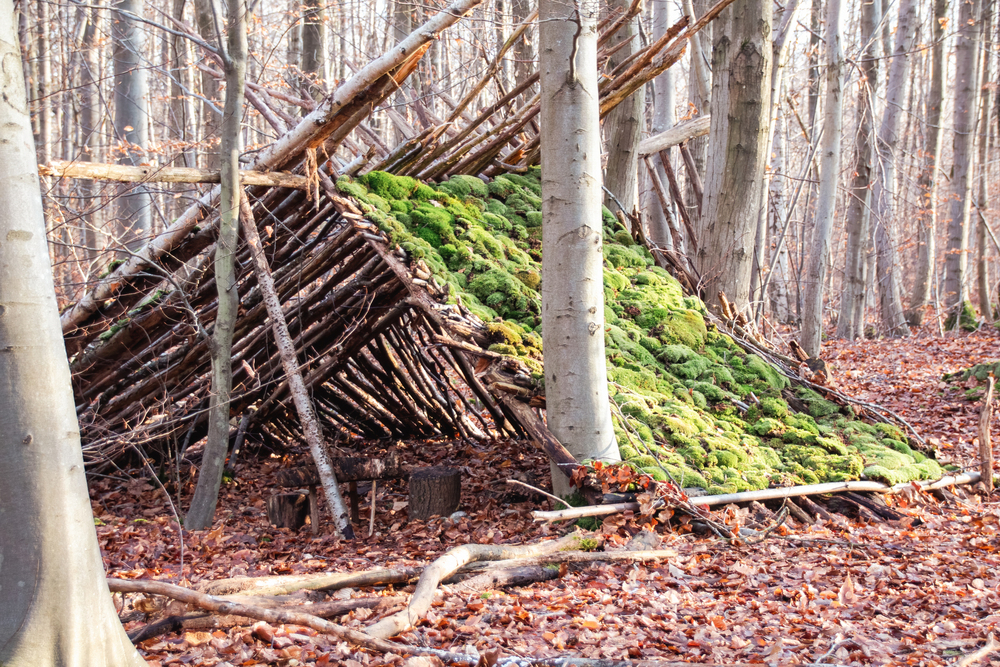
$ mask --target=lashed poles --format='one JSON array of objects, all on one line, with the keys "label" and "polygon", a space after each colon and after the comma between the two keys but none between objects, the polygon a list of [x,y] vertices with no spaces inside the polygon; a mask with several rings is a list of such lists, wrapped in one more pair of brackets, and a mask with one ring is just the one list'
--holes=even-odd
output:
[{"label": "lashed poles", "polygon": [[339,532],[345,539],[354,539],[354,533],[346,506],[339,488],[312,404],[310,400],[301,374],[295,349],[274,284],[270,269],[264,256],[261,242],[248,198],[244,192],[240,202],[240,221],[252,258],[252,264],[271,323],[283,368],[288,379],[289,390],[301,423],[301,427],[317,469],[325,494]]}]

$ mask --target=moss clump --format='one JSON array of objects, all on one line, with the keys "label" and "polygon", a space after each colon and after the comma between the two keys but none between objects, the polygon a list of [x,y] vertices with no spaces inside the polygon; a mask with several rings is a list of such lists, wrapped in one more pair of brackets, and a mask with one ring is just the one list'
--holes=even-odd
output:
[{"label": "moss clump", "polygon": [[959,328],[968,332],[977,331],[979,324],[973,305],[968,301],[964,301],[962,305],[961,310],[957,313],[953,312],[947,316],[944,324],[945,330],[952,330]]},{"label": "moss clump", "polygon": [[[861,476],[889,481],[934,477],[941,466],[910,447],[905,435],[894,426],[857,423],[837,405],[808,389],[793,390],[807,411],[796,414],[782,396],[790,396],[789,380],[754,354],[747,354],[727,336],[706,326],[704,303],[685,295],[675,279],[655,265],[647,250],[637,244],[606,207],[602,211],[604,241],[604,322],[609,388],[615,406],[614,429],[623,458],[652,477],[721,493],[784,485],[855,479]],[[523,175],[503,175],[488,184],[474,177],[455,177],[435,187],[375,171],[357,179],[339,178],[338,188],[357,199],[361,208],[413,261],[422,260],[441,283],[450,283],[452,303],[458,299],[485,323],[490,350],[521,359],[541,383],[540,293],[541,185],[536,168]],[[736,398],[751,406],[744,413],[735,408]]]}]

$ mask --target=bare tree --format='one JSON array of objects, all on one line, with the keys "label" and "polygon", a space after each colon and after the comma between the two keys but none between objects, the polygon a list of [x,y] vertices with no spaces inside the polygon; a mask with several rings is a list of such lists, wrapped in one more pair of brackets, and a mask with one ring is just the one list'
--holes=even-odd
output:
[{"label": "bare tree", "polygon": [[45,233],[34,146],[15,31],[13,2],[4,0],[0,13],[0,48],[6,68],[2,86],[0,161],[0,327],[0,443],[0,506],[4,517],[0,524],[0,665],[39,665],[138,666],[146,664],[132,646],[118,619],[107,586],[90,505],[68,365],[60,326]]},{"label": "bare tree", "polygon": [[877,36],[877,28],[881,20],[881,3],[877,0],[863,0],[860,9],[860,41],[862,46],[857,108],[858,124],[855,136],[855,155],[845,225],[847,233],[846,262],[836,334],[840,338],[853,339],[862,336],[868,270],[867,252],[870,235],[870,199],[874,137],[874,102],[879,89],[878,68],[881,43]]},{"label": "bare tree", "polygon": [[[620,204],[627,216],[633,214],[638,204],[638,145],[645,126],[645,86],[640,88],[610,112],[604,122],[604,142],[608,156],[605,174],[605,184],[609,192],[604,203],[613,210]],[[637,41],[639,29],[639,17],[634,17],[611,38],[609,44],[612,48],[619,44],[625,44],[610,56],[607,66],[609,72],[629,58],[641,48]],[[621,12],[627,11],[631,2],[627,0],[611,0],[610,7]]]},{"label": "bare tree", "polygon": [[232,373],[231,346],[239,303],[234,266],[234,256],[237,249],[241,194],[239,164],[247,55],[246,0],[228,0],[229,10],[226,47],[220,46],[226,78],[225,103],[223,113],[221,153],[221,179],[219,236],[216,244],[214,265],[218,297],[217,314],[212,338],[209,344],[212,366],[211,394],[208,421],[208,433],[195,492],[186,519],[186,527],[192,530],[202,530],[211,525],[215,510],[229,443]]},{"label": "bare tree", "polygon": [[955,84],[952,184],[953,194],[949,208],[943,297],[954,327],[961,325],[961,314],[968,297],[966,282],[969,218],[970,213],[975,130],[978,109],[979,79],[978,75],[979,43],[981,31],[980,0],[963,0],[959,6],[959,20],[957,30]]},{"label": "bare tree", "polygon": [[698,267],[705,282],[706,302],[716,307],[720,290],[740,309],[748,305],[752,255],[767,153],[767,128],[770,115],[770,96],[772,49],[771,42],[771,3],[752,0],[738,0],[724,10],[716,27],[712,67],[713,79],[709,141],[710,145],[704,190],[704,202],[699,241]]},{"label": "bare tree", "polygon": [[[599,115],[596,60],[598,4],[592,0],[580,0],[576,5],[562,0],[541,0],[539,7],[541,110],[541,159],[544,166],[542,185],[543,236],[543,273],[542,294],[543,328],[547,342],[545,357],[546,414],[549,429],[577,459],[620,460],[611,420],[605,359]],[[571,492],[565,474],[553,470],[553,488],[563,497]]]},{"label": "bare tree", "polygon": [[913,286],[907,318],[910,326],[920,326],[923,321],[925,307],[929,301],[934,262],[936,253],[937,215],[937,182],[936,173],[942,145],[941,125],[946,57],[945,46],[946,34],[945,30],[948,14],[948,0],[934,0],[933,27],[932,65],[931,82],[925,104],[926,138],[918,181],[920,197],[918,227],[918,249]]},{"label": "bare tree", "polygon": [[[675,122],[675,102],[673,73],[672,69],[668,69],[653,80],[653,105],[651,134],[656,135],[672,127]],[[655,192],[649,183],[651,179],[647,178],[644,196],[643,209],[647,212],[648,228],[647,233],[651,242],[658,246],[672,249],[673,242],[665,212]],[[658,35],[664,34],[673,22],[671,7],[672,0],[654,0],[652,4],[653,24],[653,33]],[[661,183],[667,182],[667,177],[659,156],[651,159]]]},{"label": "bare tree", "polygon": [[802,333],[802,346],[809,356],[819,357],[822,339],[823,309],[823,297],[830,260],[830,246],[836,202],[841,148],[842,110],[843,50],[841,44],[841,9],[840,0],[827,0],[826,27],[824,34],[826,63],[826,93],[823,115],[823,132],[820,154],[820,179],[815,220],[803,304]]}]

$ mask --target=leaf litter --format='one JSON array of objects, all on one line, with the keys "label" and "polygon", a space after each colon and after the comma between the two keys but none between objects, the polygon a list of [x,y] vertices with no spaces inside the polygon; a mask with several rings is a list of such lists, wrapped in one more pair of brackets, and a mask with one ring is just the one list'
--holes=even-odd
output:
[{"label": "leaf litter", "polygon": [[[839,515],[807,525],[792,519],[757,544],[729,544],[670,513],[608,516],[598,528],[605,550],[620,549],[652,529],[659,537],[657,548],[677,551],[676,558],[656,563],[599,562],[562,565],[557,579],[521,587],[467,593],[458,585],[444,585],[426,618],[397,639],[403,643],[483,656],[556,657],[708,663],[907,665],[951,665],[965,656],[983,664],[1000,664],[997,653],[976,654],[1000,628],[1000,502],[962,491],[943,500],[917,492],[889,500],[903,519],[872,523]],[[529,479],[543,489],[549,481],[545,457],[514,441],[480,442],[399,443],[407,462],[459,467],[463,472],[462,515],[423,522],[407,522],[405,482],[381,482],[376,486],[374,535],[349,542],[339,539],[326,519],[319,535],[273,528],[266,522],[265,499],[276,490],[275,473],[306,461],[305,448],[279,458],[265,453],[238,466],[237,480],[223,487],[213,529],[199,533],[185,532],[182,544],[162,488],[147,479],[91,478],[91,497],[105,564],[111,577],[160,580],[191,587],[222,578],[363,571],[383,567],[421,567],[454,546],[466,543],[520,545],[564,530],[531,522],[530,511],[544,507],[545,499],[503,483],[510,478]],[[937,447],[942,462],[975,467],[979,404],[969,400],[967,387],[942,381],[943,374],[1000,358],[1000,337],[994,330],[939,338],[827,343],[825,357],[833,361],[840,390],[897,411]],[[271,626],[245,618],[207,616],[138,644],[150,665],[400,665],[406,656],[368,652],[298,625]],[[167,616],[192,613],[183,604],[130,594],[116,601],[128,632]],[[296,593],[306,611],[320,600],[405,596],[413,587],[401,584],[330,593]],[[402,606],[359,608],[336,621],[359,631]],[[747,510],[728,508],[714,515],[733,529],[747,521]],[[182,478],[181,494],[186,501],[193,481]],[[361,515],[367,519],[370,499],[362,493]]]}]

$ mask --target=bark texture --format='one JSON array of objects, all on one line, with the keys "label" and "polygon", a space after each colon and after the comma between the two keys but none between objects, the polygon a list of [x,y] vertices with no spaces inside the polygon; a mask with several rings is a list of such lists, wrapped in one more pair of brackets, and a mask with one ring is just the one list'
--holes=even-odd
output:
[{"label": "bark texture", "polygon": [[[612,427],[608,394],[604,337],[604,316],[599,115],[596,58],[598,6],[583,2],[575,7],[555,0],[541,0],[539,10],[540,41],[541,133],[547,140],[541,144],[542,175],[543,249],[542,317],[546,340],[545,377],[548,427],[577,460],[592,459],[616,461],[620,458]],[[553,473],[555,493],[565,495],[571,492],[564,475]]]},{"label": "bark texture", "polygon": [[980,12],[981,0],[968,0],[960,4],[956,51],[955,84],[952,186],[952,196],[950,200],[943,294],[943,305],[954,320],[954,327],[961,324],[960,312],[968,296],[966,285],[969,219],[973,173],[975,126],[978,113],[978,42],[980,38]]},{"label": "bark texture", "polygon": [[239,301],[235,277],[234,256],[237,249],[241,195],[239,165],[246,65],[247,61],[246,4],[243,0],[229,0],[228,34],[225,60],[226,87],[221,150],[221,181],[219,235],[216,245],[214,266],[218,291],[218,306],[212,340],[209,346],[212,363],[212,384],[208,423],[208,432],[196,489],[186,520],[186,527],[192,530],[202,530],[211,525],[215,510],[229,443],[232,372],[231,348]]},{"label": "bark texture", "polygon": [[6,0],[0,6],[0,51],[5,66],[0,109],[0,184],[0,356],[0,609],[0,663],[12,667],[48,665],[118,666],[146,664],[132,647],[116,615],[106,583],[89,501],[67,360],[62,339],[47,247],[33,140],[29,119],[12,3]]},{"label": "bark texture", "polygon": [[922,159],[922,167],[917,184],[920,195],[918,227],[918,249],[914,281],[907,318],[910,326],[920,326],[923,321],[925,307],[929,303],[936,249],[937,208],[937,181],[935,177],[942,146],[942,135],[941,128],[945,67],[946,63],[945,46],[946,35],[945,31],[949,0],[935,0],[932,25],[933,45],[931,53],[932,63],[931,81],[925,107],[926,141]]},{"label": "bark texture", "polygon": [[860,79],[858,85],[858,128],[855,135],[855,153],[852,178],[845,222],[847,234],[846,264],[836,334],[839,338],[854,339],[863,335],[865,301],[867,280],[870,210],[869,203],[874,135],[874,101],[878,91],[878,62],[880,41],[875,36],[881,17],[880,0],[867,0],[861,4],[860,23],[860,40],[864,47],[862,54]]},{"label": "bark texture", "polygon": [[819,357],[822,337],[824,289],[830,262],[830,247],[836,203],[839,168],[842,125],[842,87],[843,51],[841,43],[841,0],[827,0],[826,29],[824,34],[826,63],[826,92],[822,143],[820,151],[820,180],[812,245],[806,276],[805,294],[803,308],[801,345],[810,357]]},{"label": "bark texture", "polygon": [[747,0],[737,0],[724,11],[717,26],[712,68],[714,74],[712,86],[710,144],[705,185],[703,214],[699,233],[698,267],[705,284],[706,302],[711,307],[718,308],[718,292],[722,290],[737,309],[745,309],[748,304],[752,255],[767,153],[766,146],[771,77],[771,4]]},{"label": "bark texture", "polygon": [[[605,186],[618,199],[616,203],[609,194],[605,199],[605,205],[614,212],[618,207],[618,201],[622,206],[625,214],[633,214],[638,204],[638,145],[645,126],[645,87],[643,86],[612,110],[604,121],[604,142],[608,156],[605,174]],[[635,17],[624,25],[609,41],[609,46],[613,47],[623,42],[629,43],[612,54],[608,61],[607,70],[613,70],[640,49],[638,42],[639,18]],[[614,0],[609,5],[622,13],[629,9],[630,0]]]}]

